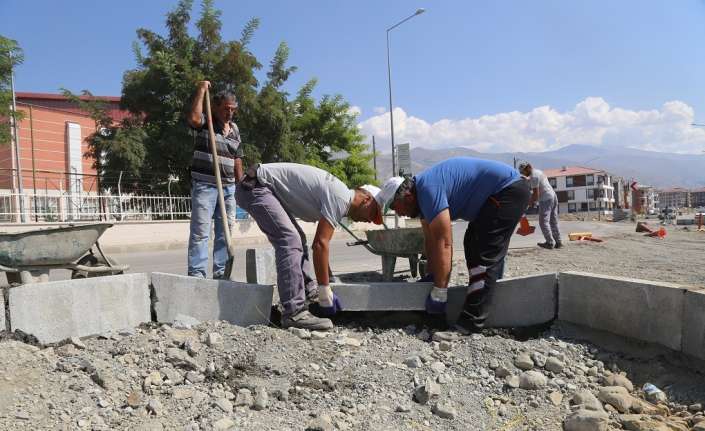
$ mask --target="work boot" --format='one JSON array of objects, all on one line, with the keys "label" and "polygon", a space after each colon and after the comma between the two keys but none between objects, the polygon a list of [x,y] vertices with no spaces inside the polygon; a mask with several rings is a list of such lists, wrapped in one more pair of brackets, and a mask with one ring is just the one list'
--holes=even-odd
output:
[{"label": "work boot", "polygon": [[553,243],[545,242],[541,243],[537,243],[538,246],[547,249],[553,249],[554,247]]},{"label": "work boot", "polygon": [[559,249],[563,246],[561,241],[557,241],[554,246],[555,249]]},{"label": "work boot", "polygon": [[294,315],[289,316],[282,318],[282,327],[285,328],[293,327],[302,329],[323,331],[333,329],[333,324],[331,320],[326,318],[320,318],[315,316],[305,309],[304,309]]}]

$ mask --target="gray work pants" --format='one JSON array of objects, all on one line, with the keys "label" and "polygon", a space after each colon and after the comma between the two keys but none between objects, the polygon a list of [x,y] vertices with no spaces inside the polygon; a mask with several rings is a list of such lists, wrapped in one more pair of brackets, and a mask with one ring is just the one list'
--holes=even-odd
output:
[{"label": "gray work pants", "polygon": [[305,307],[305,299],[310,290],[317,289],[315,279],[312,275],[306,244],[306,239],[305,235],[294,218],[290,216],[270,188],[251,180],[249,184],[242,183],[236,190],[236,200],[238,205],[250,214],[274,248],[277,272],[277,286],[283,310],[283,318],[296,314]]},{"label": "gray work pants", "polygon": [[554,199],[539,201],[539,223],[546,242],[550,244],[554,244],[561,241],[558,225],[558,201],[556,195],[552,198]]}]

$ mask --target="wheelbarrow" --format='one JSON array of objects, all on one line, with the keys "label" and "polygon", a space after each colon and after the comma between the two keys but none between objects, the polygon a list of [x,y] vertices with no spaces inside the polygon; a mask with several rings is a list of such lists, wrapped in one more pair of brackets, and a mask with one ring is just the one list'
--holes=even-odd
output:
[{"label": "wheelbarrow", "polygon": [[348,246],[353,246],[362,245],[369,251],[374,254],[381,256],[382,262],[383,281],[392,281],[397,257],[408,258],[412,277],[417,277],[420,271],[424,276],[425,270],[424,265],[420,261],[419,256],[424,253],[424,236],[422,228],[406,228],[371,230],[366,231],[366,240],[361,239],[354,234],[347,226],[340,224],[356,241],[347,243]]},{"label": "wheelbarrow", "polygon": [[[0,271],[5,271],[9,284],[14,285],[48,281],[50,269],[72,269],[72,279],[121,274],[130,267],[126,265],[120,265],[106,256],[98,242],[98,238],[114,224],[106,223],[97,223],[36,230],[17,233],[0,233]],[[94,246],[98,254],[93,251]]]}]

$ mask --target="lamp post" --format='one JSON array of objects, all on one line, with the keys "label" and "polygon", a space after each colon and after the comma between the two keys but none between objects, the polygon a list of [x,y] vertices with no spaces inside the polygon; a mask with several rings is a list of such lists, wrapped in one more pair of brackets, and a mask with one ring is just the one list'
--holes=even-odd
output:
[{"label": "lamp post", "polygon": [[14,150],[16,162],[17,182],[17,190],[19,194],[19,202],[20,222],[24,223],[26,219],[24,208],[24,190],[22,182],[22,172],[20,154],[20,146],[19,133],[16,115],[17,111],[14,81],[14,60],[12,54],[10,54],[11,70],[10,76],[11,80],[12,108],[14,114],[12,118],[14,137]]},{"label": "lamp post", "polygon": [[390,31],[412,18],[425,12],[425,9],[419,7],[416,12],[390,27],[386,31],[387,53],[388,77],[389,100],[390,120],[391,141],[392,151],[392,162],[393,176],[397,176],[396,167],[396,158],[394,134],[393,110],[392,95],[391,73],[390,58]]}]

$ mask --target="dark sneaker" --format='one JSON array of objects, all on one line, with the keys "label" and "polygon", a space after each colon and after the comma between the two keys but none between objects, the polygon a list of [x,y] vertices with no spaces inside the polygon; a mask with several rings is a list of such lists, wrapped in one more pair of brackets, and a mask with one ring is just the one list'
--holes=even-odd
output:
[{"label": "dark sneaker", "polygon": [[545,242],[541,243],[536,244],[540,247],[547,249],[553,249],[554,247],[555,246],[551,243]]},{"label": "dark sneaker", "polygon": [[284,317],[282,320],[282,328],[288,328],[293,327],[302,329],[323,331],[333,329],[333,324],[331,320],[326,318],[320,318],[315,316],[305,309],[292,316]]},{"label": "dark sneaker", "polygon": [[563,247],[562,243],[561,241],[557,241],[554,246],[555,249],[559,249]]}]

